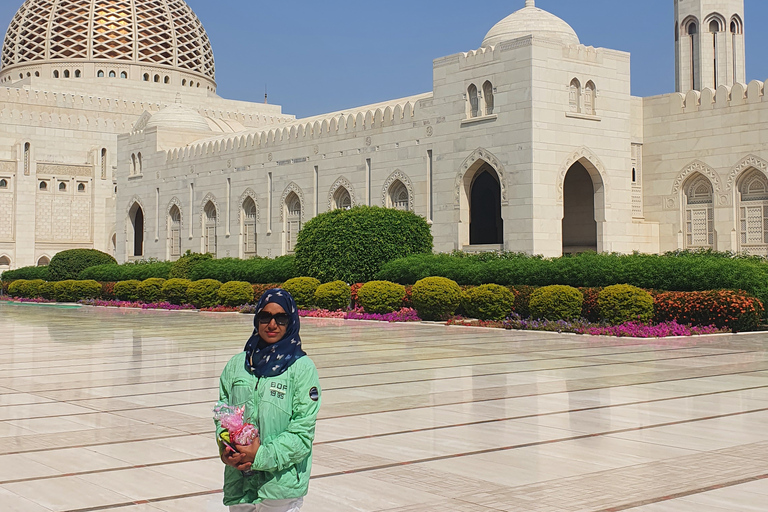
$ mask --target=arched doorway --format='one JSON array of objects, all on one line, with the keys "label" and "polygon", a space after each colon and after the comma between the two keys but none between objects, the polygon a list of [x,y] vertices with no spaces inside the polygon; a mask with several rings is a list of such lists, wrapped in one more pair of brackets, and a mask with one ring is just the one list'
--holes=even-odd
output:
[{"label": "arched doorway", "polygon": [[486,165],[479,169],[471,183],[469,198],[470,224],[470,245],[503,245],[503,220],[501,214],[501,187],[495,171]]},{"label": "arched doorway", "polygon": [[128,253],[130,257],[142,257],[144,254],[144,216],[142,208],[140,207],[138,203],[134,203],[129,212],[129,225],[132,231],[129,235],[128,239],[132,242],[132,246],[129,249]]},{"label": "arched doorway", "polygon": [[562,224],[562,234],[563,254],[571,254],[598,250],[598,229],[595,211],[595,186],[592,176],[582,163],[576,162],[570,168],[565,177],[563,192],[564,208],[564,214]]}]

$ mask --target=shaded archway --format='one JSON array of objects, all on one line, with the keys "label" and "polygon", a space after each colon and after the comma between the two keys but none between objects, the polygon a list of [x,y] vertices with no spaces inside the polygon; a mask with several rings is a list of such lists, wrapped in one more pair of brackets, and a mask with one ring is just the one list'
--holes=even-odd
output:
[{"label": "shaded archway", "polygon": [[470,187],[469,201],[470,219],[470,245],[503,245],[503,220],[501,214],[501,187],[495,171],[486,164],[477,171]]},{"label": "shaded archway", "polygon": [[592,176],[582,163],[576,162],[569,169],[565,177],[563,189],[564,213],[562,224],[562,234],[563,254],[569,254],[598,250],[598,226],[595,213],[595,195],[596,189]]},{"label": "shaded archway", "polygon": [[129,249],[128,253],[130,257],[140,257],[144,255],[144,214],[142,208],[138,203],[134,203],[134,204],[129,211],[129,226],[132,232],[129,235],[128,239],[132,242],[132,246]]}]

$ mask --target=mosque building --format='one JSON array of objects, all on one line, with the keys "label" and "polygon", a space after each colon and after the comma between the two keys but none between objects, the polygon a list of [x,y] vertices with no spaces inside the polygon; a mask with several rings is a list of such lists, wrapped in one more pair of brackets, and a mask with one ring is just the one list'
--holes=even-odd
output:
[{"label": "mosque building", "polygon": [[47,263],[56,252],[77,246],[112,252],[119,261],[177,258],[187,250],[212,253],[219,257],[274,257],[291,253],[303,224],[328,209],[373,205],[410,210],[426,218],[432,227],[436,251],[518,251],[550,257],[587,250],[628,253],[710,248],[768,256],[768,129],[768,102],[762,82],[745,83],[744,0],[675,0],[676,92],[649,98],[633,97],[630,90],[630,54],[583,45],[568,23],[537,7],[533,0],[491,28],[476,50],[434,59],[432,92],[303,119],[283,114],[279,106],[222,99],[216,93],[213,51],[202,24],[183,0],[26,0],[10,23],[2,49],[0,75],[0,269]]}]

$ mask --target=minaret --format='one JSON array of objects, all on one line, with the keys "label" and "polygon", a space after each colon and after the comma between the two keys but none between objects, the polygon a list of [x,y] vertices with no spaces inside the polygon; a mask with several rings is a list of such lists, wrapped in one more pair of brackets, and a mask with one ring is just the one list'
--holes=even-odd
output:
[{"label": "minaret", "polygon": [[678,92],[686,93],[691,90],[701,90],[706,87],[714,89],[721,85],[732,86],[735,82],[746,82],[744,34],[744,0],[675,0],[675,26],[676,88]]}]

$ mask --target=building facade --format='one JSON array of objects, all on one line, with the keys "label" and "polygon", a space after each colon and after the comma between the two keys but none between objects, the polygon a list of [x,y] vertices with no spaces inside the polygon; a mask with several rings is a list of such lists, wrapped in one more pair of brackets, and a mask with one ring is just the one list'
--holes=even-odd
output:
[{"label": "building facade", "polygon": [[[197,27],[196,37],[168,50],[169,60],[161,66],[142,61],[152,50],[138,50],[142,31],[157,21],[141,15],[146,4],[124,1],[135,10],[134,62],[123,70],[95,53],[98,37],[88,44],[78,80],[70,62],[68,81],[51,45],[42,61],[30,63],[16,53],[0,71],[2,115],[16,123],[13,133],[0,134],[0,169],[9,177],[0,211],[14,214],[13,233],[0,233],[0,252],[13,267],[33,264],[59,249],[78,244],[113,251],[121,261],[150,258],[175,259],[188,250],[224,257],[276,256],[291,253],[302,225],[320,212],[365,204],[411,210],[430,221],[437,251],[516,251],[552,256],[588,250],[628,253],[707,248],[768,255],[768,130],[768,103],[762,82],[744,83],[744,0],[675,0],[676,92],[651,98],[632,97],[630,87],[630,54],[582,45],[568,23],[536,7],[533,0],[492,28],[476,50],[436,59],[433,64],[433,89],[429,93],[304,119],[281,114],[279,107],[224,100],[215,94],[212,53],[201,25],[181,0],[143,2],[166,5],[166,26]],[[46,99],[33,116],[15,104]],[[103,124],[72,116],[86,105]],[[19,12],[34,5],[69,3],[63,0],[27,1]],[[53,91],[78,87],[79,95],[42,91],[39,84]],[[92,94],[107,84],[113,101]],[[91,221],[88,233],[82,230],[86,202]],[[18,136],[26,131],[42,134],[38,140]],[[43,129],[55,120],[70,127]],[[96,20],[100,0],[91,0]]]}]

